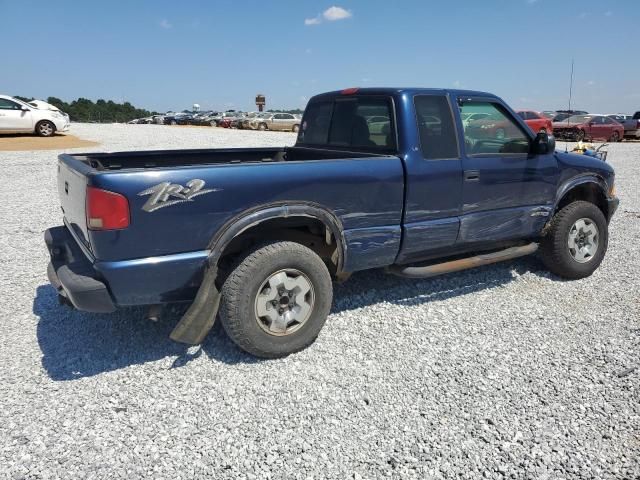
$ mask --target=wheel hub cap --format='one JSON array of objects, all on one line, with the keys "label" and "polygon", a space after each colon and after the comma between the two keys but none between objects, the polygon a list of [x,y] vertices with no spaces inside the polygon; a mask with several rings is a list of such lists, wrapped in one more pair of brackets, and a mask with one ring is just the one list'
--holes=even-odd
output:
[{"label": "wheel hub cap", "polygon": [[571,255],[578,263],[586,263],[593,259],[598,249],[599,241],[599,231],[594,221],[587,218],[581,218],[575,222],[569,231],[568,240],[568,247]]},{"label": "wheel hub cap", "polygon": [[266,332],[272,335],[279,336],[289,335],[299,329],[308,319],[313,309],[315,299],[313,287],[307,276],[295,269],[285,269],[274,273],[267,278],[259,288],[255,301],[255,312],[258,325]]}]

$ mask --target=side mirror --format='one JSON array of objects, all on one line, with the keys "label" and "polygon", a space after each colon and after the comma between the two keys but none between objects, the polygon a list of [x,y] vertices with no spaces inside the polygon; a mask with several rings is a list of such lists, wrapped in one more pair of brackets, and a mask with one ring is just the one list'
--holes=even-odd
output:
[{"label": "side mirror", "polygon": [[30,109],[28,107],[24,106],[22,106],[20,110],[23,111],[30,111]]},{"label": "side mirror", "polygon": [[552,153],[555,151],[555,137],[545,132],[539,132],[536,136],[532,144],[532,148],[531,153],[534,155],[542,155]]}]

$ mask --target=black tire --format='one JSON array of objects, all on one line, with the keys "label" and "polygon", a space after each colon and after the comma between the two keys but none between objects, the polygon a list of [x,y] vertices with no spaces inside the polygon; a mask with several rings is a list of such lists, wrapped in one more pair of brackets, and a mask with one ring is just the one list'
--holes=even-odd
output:
[{"label": "black tire", "polygon": [[[315,341],[326,320],[332,304],[332,283],[328,269],[320,257],[310,249],[300,244],[287,241],[279,241],[260,245],[252,250],[236,263],[222,286],[222,296],[219,313],[221,322],[227,334],[240,348],[253,355],[264,358],[279,358],[302,350]],[[261,323],[256,310],[257,299],[264,282],[273,275],[285,269],[294,270],[303,274],[312,286],[313,300],[311,312],[297,330],[280,336],[268,333]]]},{"label": "black tire", "polygon": [[297,124],[293,126],[292,131],[292,132],[297,133],[299,130],[299,124],[298,126]]},{"label": "black tire", "polygon": [[611,142],[620,142],[621,140],[619,133],[616,131],[614,131],[610,139],[608,140]]},{"label": "black tire", "polygon": [[[559,276],[570,279],[578,279],[590,276],[600,265],[605,255],[608,244],[608,226],[605,217],[600,209],[592,203],[584,201],[576,201],[566,206],[554,215],[547,232],[540,244],[540,255],[547,269]],[[597,250],[589,260],[584,263],[578,262],[572,255],[568,243],[570,230],[577,220],[587,218],[597,225],[598,233],[598,243]]]},{"label": "black tire", "polygon": [[170,123],[170,125],[177,125],[177,121],[173,120],[171,120]]},{"label": "black tire", "polygon": [[263,123],[260,123],[258,127],[258,130],[263,131],[267,130],[267,125]]},{"label": "black tire", "polygon": [[38,136],[45,137],[50,137],[54,135],[56,130],[55,125],[51,122],[47,120],[42,120],[36,124],[35,132]]},{"label": "black tire", "polygon": [[581,142],[579,141],[584,141],[586,137],[586,134],[584,130],[579,130],[577,134],[576,135],[576,141]]},{"label": "black tire", "polygon": [[545,134],[547,133],[547,129],[545,127],[541,127],[543,128],[540,128],[539,133],[543,133]]}]

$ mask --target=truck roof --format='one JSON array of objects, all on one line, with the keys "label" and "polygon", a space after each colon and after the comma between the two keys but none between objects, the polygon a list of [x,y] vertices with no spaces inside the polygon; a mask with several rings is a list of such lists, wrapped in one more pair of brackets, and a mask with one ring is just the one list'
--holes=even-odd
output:
[{"label": "truck roof", "polygon": [[497,98],[497,96],[490,93],[478,91],[458,89],[434,88],[402,87],[403,88],[389,87],[370,87],[364,88],[354,87],[323,93],[315,96],[312,98],[330,97],[353,94],[366,95],[390,95],[394,96],[404,94],[408,94],[413,95],[423,93],[446,93],[459,96],[488,97],[493,98]]}]

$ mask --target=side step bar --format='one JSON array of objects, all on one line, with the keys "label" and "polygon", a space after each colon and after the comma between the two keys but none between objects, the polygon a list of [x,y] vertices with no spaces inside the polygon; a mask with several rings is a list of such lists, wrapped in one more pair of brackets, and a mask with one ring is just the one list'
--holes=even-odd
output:
[{"label": "side step bar", "polygon": [[538,243],[530,243],[530,244],[522,246],[508,248],[497,252],[485,254],[421,267],[394,265],[388,268],[388,272],[401,277],[410,278],[428,278],[443,274],[460,271],[476,267],[513,259],[531,254],[537,251],[538,247]]}]

